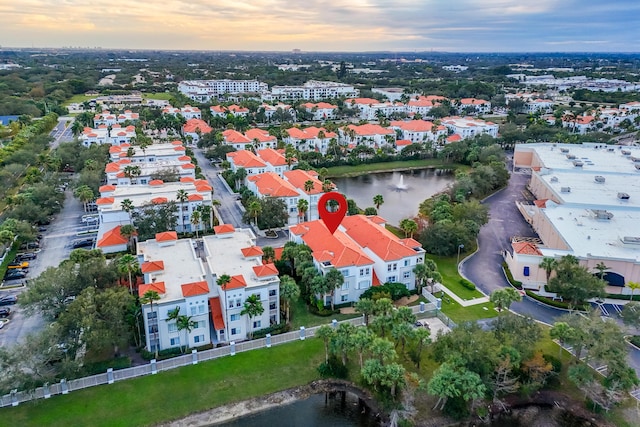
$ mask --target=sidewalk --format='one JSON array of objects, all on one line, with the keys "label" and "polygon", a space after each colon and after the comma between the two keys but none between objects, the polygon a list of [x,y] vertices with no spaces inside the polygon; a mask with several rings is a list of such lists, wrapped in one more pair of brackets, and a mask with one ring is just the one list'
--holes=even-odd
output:
[{"label": "sidewalk", "polygon": [[460,298],[452,291],[442,284],[438,283],[438,285],[442,291],[444,291],[448,296],[454,300],[459,304],[464,307],[480,304],[484,303],[489,302],[489,298],[485,296],[485,297],[476,298],[469,300],[464,300]]}]

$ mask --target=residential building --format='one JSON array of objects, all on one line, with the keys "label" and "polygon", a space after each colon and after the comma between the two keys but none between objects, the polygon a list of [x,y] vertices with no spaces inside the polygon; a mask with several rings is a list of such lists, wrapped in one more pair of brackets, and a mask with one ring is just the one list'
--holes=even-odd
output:
[{"label": "residential building", "polygon": [[271,197],[283,200],[287,208],[288,216],[288,225],[298,224],[299,220],[299,215],[297,206],[300,195],[297,188],[274,172],[266,172],[255,175],[248,176],[246,180],[248,189],[260,199]]},{"label": "residential building", "polygon": [[381,117],[389,117],[396,113],[407,113],[407,108],[403,103],[397,102],[381,102],[375,99],[369,98],[357,98],[345,100],[345,104],[349,105],[353,108],[357,108],[360,112],[360,118],[364,120],[376,120]]},{"label": "residential building", "polygon": [[175,116],[180,115],[187,120],[194,119],[201,119],[201,110],[197,107],[193,107],[189,105],[185,105],[184,107],[180,108],[173,107],[169,105],[164,108],[161,113]]},{"label": "residential building", "polygon": [[401,88],[397,87],[398,88],[373,88],[371,89],[373,93],[378,93],[384,95],[388,100],[392,102],[401,101],[405,93],[409,98],[414,98],[419,95],[415,93],[411,94],[407,94],[405,92],[405,88]]},{"label": "residential building", "polygon": [[447,100],[447,98],[440,96],[432,95],[427,96],[418,96],[414,98],[410,99],[406,106],[406,110],[407,114],[412,115],[419,114],[424,117],[429,115],[431,109],[438,106],[442,104],[443,101]]},{"label": "residential building", "polygon": [[[369,217],[361,215],[345,216],[335,233],[331,234],[321,220],[302,223],[290,227],[290,241],[307,244],[312,250],[313,262],[320,274],[324,275],[332,268],[339,269],[345,278],[343,285],[336,290],[333,297],[336,304],[357,301],[362,293],[372,286],[378,286],[385,282],[403,283],[410,289],[415,289],[415,275],[413,271],[416,265],[424,262],[425,252],[417,241],[410,239],[400,239],[385,229],[385,220],[377,216]],[[331,296],[327,294],[324,298],[324,303],[329,305]]]},{"label": "residential building", "polygon": [[284,172],[289,170],[297,164],[297,160],[293,159],[290,166],[287,162],[287,160],[283,154],[283,150],[277,150],[266,148],[267,149],[258,150],[254,153],[248,150],[243,150],[227,153],[226,157],[230,164],[231,170],[235,172],[241,168],[245,169],[248,176],[269,172],[273,172],[281,176]]},{"label": "residential building", "polygon": [[260,129],[256,128],[253,128],[246,131],[244,135],[253,143],[255,149],[277,148],[277,138],[269,134],[267,130]]},{"label": "residential building", "polygon": [[408,121],[392,121],[390,124],[390,128],[400,132],[399,138],[410,141],[412,143],[420,143],[428,141],[435,143],[447,136],[447,128],[443,125],[436,125],[430,121],[420,120],[410,120]]},{"label": "residential building", "polygon": [[597,143],[567,144],[538,143],[517,146],[514,155],[514,167],[531,169],[531,178],[529,187],[536,199],[533,203],[517,203],[518,209],[539,236],[539,241],[514,239],[510,249],[503,254],[515,279],[523,282],[524,286],[539,289],[546,281],[546,272],[538,266],[544,257],[557,259],[566,255],[575,256],[581,265],[596,273],[596,265],[603,264],[607,266],[603,277],[612,288],[608,292],[630,294],[631,290],[626,285],[630,282],[640,282],[640,238],[637,225],[640,221],[640,179],[640,149],[636,147],[615,147]]},{"label": "residential building", "polygon": [[[139,288],[139,295],[143,296],[148,289],[158,292],[160,299],[151,304],[143,304],[142,309],[146,335],[146,347],[148,351],[162,350],[181,346],[194,347],[231,341],[245,340],[251,332],[279,323],[279,279],[274,264],[262,264],[262,250],[255,246],[255,237],[251,231],[245,229],[235,230],[231,225],[223,225],[215,236],[207,236],[196,241],[191,239],[177,239],[175,232],[159,233],[156,238],[138,244],[138,256],[145,282]],[[244,303],[249,295],[257,295],[264,309],[263,314],[252,318],[242,314]],[[177,308],[179,315],[189,316],[196,326],[190,331],[180,330],[170,313]],[[223,289],[217,283],[217,279],[226,274],[232,279]]]},{"label": "residential building", "polygon": [[133,125],[123,128],[118,124],[111,125],[113,126],[100,125],[96,128],[85,127],[79,139],[84,146],[88,147],[95,144],[99,145],[106,144],[117,145],[130,144],[132,138],[136,137],[135,128]]},{"label": "residential building", "polygon": [[460,114],[488,114],[491,110],[491,103],[485,100],[473,98],[461,98],[457,104],[457,109]]},{"label": "residential building", "polygon": [[330,120],[334,118],[338,107],[334,105],[324,102],[318,103],[309,103],[301,104],[301,107],[305,109],[307,113],[313,114],[312,120]]},{"label": "residential building", "polygon": [[291,100],[309,100],[316,101],[326,99],[344,97],[356,97],[359,91],[351,85],[341,83],[325,81],[309,81],[301,86],[276,86],[272,87],[271,93],[263,95],[263,99],[276,101]]},{"label": "residential building", "polygon": [[274,105],[267,104],[263,103],[261,106],[262,109],[264,109],[264,113],[267,121],[278,121],[278,116],[276,113],[279,111],[290,114],[293,121],[297,120],[296,119],[296,112],[289,104],[278,103]]},{"label": "residential building", "polygon": [[94,126],[98,127],[101,125],[112,126],[116,124],[122,124],[126,121],[135,121],[139,119],[139,114],[133,112],[129,110],[125,110],[123,114],[112,114],[109,110],[104,110],[100,113],[97,113],[94,117]]},{"label": "residential building", "polygon": [[535,98],[537,99],[532,99],[526,102],[525,106],[526,112],[530,114],[539,113],[550,113],[553,111],[554,101],[547,99]]},{"label": "residential building", "polygon": [[133,146],[129,144],[113,145],[109,148],[110,162],[116,162],[124,158],[129,159],[132,164],[143,163],[151,163],[167,161],[185,161],[191,159],[184,155],[186,150],[181,141],[176,140],[169,143],[152,144],[147,146],[143,150],[141,146]]},{"label": "residential building", "polygon": [[210,111],[213,117],[217,117],[226,118],[230,114],[235,117],[247,117],[250,112],[248,108],[242,107],[234,104],[227,107],[219,105],[211,106]]},{"label": "residential building", "polygon": [[254,80],[234,80],[225,79],[221,80],[193,80],[183,81],[178,84],[178,90],[188,97],[196,101],[203,102],[208,102],[219,98],[227,94],[263,93],[269,90],[267,84]]},{"label": "residential building", "polygon": [[183,132],[186,137],[190,138],[193,143],[196,145],[202,135],[210,133],[213,129],[204,121],[200,119],[189,119],[183,126]]},{"label": "residential building", "polygon": [[[287,171],[282,174],[283,178],[295,188],[299,195],[299,199],[307,200],[308,205],[308,209],[304,216],[304,218],[298,210],[298,222],[311,221],[319,219],[318,204],[319,199],[323,193],[323,184],[318,178],[318,173],[312,170],[308,171],[298,169]],[[334,191],[335,191],[335,185],[331,184]]]},{"label": "residential building", "polygon": [[595,129],[597,123],[594,116],[587,115],[581,116],[565,115],[562,119],[562,126],[571,130],[572,132],[580,134],[584,134]]},{"label": "residential building", "polygon": [[177,180],[184,178],[190,178],[195,179],[195,165],[191,163],[191,158],[188,156],[182,156],[175,160],[160,160],[153,162],[139,162],[133,163],[131,159],[125,157],[120,159],[115,162],[108,163],[105,167],[106,183],[109,185],[145,185],[155,179],[159,179],[159,177],[172,176]]},{"label": "residential building", "polygon": [[293,127],[295,128],[286,129],[287,135],[284,139],[285,144],[290,144],[299,151],[316,151],[325,155],[333,139],[337,145],[337,134],[333,132],[329,132],[325,128],[311,127],[302,129]]},{"label": "residential building", "polygon": [[461,139],[465,139],[472,138],[478,135],[487,134],[495,138],[498,134],[498,125],[489,121],[486,121],[469,117],[463,117],[454,116],[442,118],[441,123],[455,134],[460,135]]},{"label": "residential building", "polygon": [[379,148],[383,146],[394,146],[396,135],[394,131],[376,124],[354,125],[350,125],[339,129],[340,138],[344,146],[353,144],[358,145],[364,145],[371,148]]}]

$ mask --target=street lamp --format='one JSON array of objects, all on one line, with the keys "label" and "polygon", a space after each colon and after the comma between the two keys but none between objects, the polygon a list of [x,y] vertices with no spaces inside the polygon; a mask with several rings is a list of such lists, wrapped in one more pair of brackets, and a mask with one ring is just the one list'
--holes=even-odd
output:
[{"label": "street lamp", "polygon": [[460,244],[458,247],[457,256],[457,266],[459,263],[460,253],[461,249],[465,248],[464,247],[464,244]]}]

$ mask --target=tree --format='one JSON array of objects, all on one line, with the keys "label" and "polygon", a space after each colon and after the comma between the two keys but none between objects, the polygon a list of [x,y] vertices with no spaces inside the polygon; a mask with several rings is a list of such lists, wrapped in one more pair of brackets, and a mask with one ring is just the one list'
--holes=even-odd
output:
[{"label": "tree", "polygon": [[[228,284],[232,281],[230,276],[226,274],[223,274],[218,277],[216,282],[219,287],[224,291],[224,303],[226,319],[225,320],[225,325],[227,328],[227,332],[228,330],[228,313],[226,293]],[[229,338],[228,334],[224,334],[228,336],[226,336],[227,342]]]},{"label": "tree", "polygon": [[188,200],[189,196],[186,190],[182,189],[181,189],[177,191],[176,195],[176,199],[180,204],[180,213],[182,232],[184,233],[185,231],[184,214],[184,205]]},{"label": "tree", "polygon": [[375,337],[371,343],[369,350],[373,358],[377,360],[381,366],[388,362],[395,360],[397,356],[393,343],[386,339],[378,337]]},{"label": "tree", "polygon": [[357,328],[352,338],[353,349],[357,352],[359,360],[360,369],[362,369],[364,364],[364,354],[370,346],[372,342],[375,337],[373,333],[369,329],[365,327],[366,328]]},{"label": "tree", "polygon": [[262,210],[262,206],[259,200],[254,200],[249,204],[248,208],[248,212],[254,219],[254,223],[257,228],[258,226],[258,217],[260,214]]},{"label": "tree", "polygon": [[549,283],[550,277],[552,272],[556,269],[558,265],[558,261],[553,258],[549,257],[544,257],[540,263],[538,268],[541,268],[545,270],[547,283]]},{"label": "tree", "polygon": [[355,307],[355,311],[364,315],[364,325],[368,327],[369,321],[369,316],[373,314],[375,309],[376,302],[370,299],[366,298],[362,298],[356,302]]},{"label": "tree", "polygon": [[306,180],[304,184],[304,191],[308,193],[312,191],[314,188],[314,181],[312,180]]},{"label": "tree", "polygon": [[193,329],[197,327],[197,322],[193,321],[191,316],[183,315],[179,315],[176,319],[176,324],[178,331],[185,331],[185,339],[183,348],[182,353],[186,352],[188,342],[188,338],[189,334]]},{"label": "tree", "polygon": [[328,363],[329,351],[329,344],[331,340],[335,334],[335,330],[331,327],[327,325],[323,325],[318,328],[315,332],[316,337],[323,340],[325,351],[325,363]]},{"label": "tree", "polygon": [[558,263],[556,270],[556,276],[549,281],[549,287],[555,292],[566,300],[574,307],[578,306],[588,299],[603,296],[606,282],[594,276],[584,267],[577,264],[577,258],[570,256],[564,256]]},{"label": "tree", "polygon": [[640,327],[640,303],[636,302],[631,302],[626,304],[622,310],[622,313],[620,314],[624,324],[631,327],[636,328]]},{"label": "tree", "polygon": [[[142,296],[140,299],[140,303],[144,305],[146,304],[150,304],[150,312],[153,313],[153,303],[156,301],[160,300],[160,296],[158,292],[154,290],[147,290]],[[156,344],[155,349],[155,355],[156,361],[158,358],[158,347]]]},{"label": "tree", "polygon": [[412,339],[414,330],[411,324],[404,322],[400,322],[394,324],[391,330],[391,335],[396,342],[396,347],[401,344],[401,354],[404,354],[406,342]]},{"label": "tree", "polygon": [[[133,236],[137,235],[136,234],[136,230],[134,226],[130,224],[125,224],[120,227],[120,234],[123,238],[127,239],[127,243],[128,249],[131,245]],[[134,251],[135,253],[135,249],[134,247]]]},{"label": "tree", "polygon": [[130,254],[125,254],[119,258],[117,262],[118,270],[121,273],[125,273],[128,275],[129,291],[133,295],[133,288],[132,273],[138,271],[139,267],[138,261],[136,257]]},{"label": "tree", "polygon": [[275,251],[273,247],[269,246],[265,246],[261,249],[263,250],[263,254],[262,258],[264,262],[269,263],[271,263],[275,261]]},{"label": "tree", "polygon": [[635,282],[629,281],[628,283],[627,281],[627,286],[630,290],[631,288],[631,293],[630,300],[632,300],[634,295],[634,292],[638,289],[640,289],[640,282]]},{"label": "tree", "polygon": [[87,185],[82,185],[76,188],[74,192],[74,196],[80,200],[83,204],[84,210],[86,213],[88,203],[95,199],[94,191]]},{"label": "tree", "polygon": [[130,221],[132,221],[132,217],[131,214],[133,211],[135,207],[131,199],[125,198],[121,203],[121,207],[123,211],[130,215]]},{"label": "tree", "polygon": [[439,397],[433,409],[440,407],[441,411],[449,399],[453,398],[462,400],[465,402],[481,398],[486,392],[486,388],[478,374],[467,369],[463,366],[456,365],[449,362],[445,362],[434,372],[432,377],[427,386],[428,392],[433,395]]},{"label": "tree", "polygon": [[435,262],[431,259],[426,258],[424,263],[416,264],[413,270],[416,277],[416,283],[417,293],[420,295],[422,291],[422,287],[427,283],[442,282],[442,277],[438,270]]},{"label": "tree", "polygon": [[413,339],[415,343],[415,360],[416,368],[420,368],[421,359],[423,348],[431,342],[430,334],[430,330],[426,328],[417,328],[413,334]]},{"label": "tree", "polygon": [[502,312],[503,310],[508,311],[510,305],[514,302],[518,302],[522,300],[521,294],[514,288],[509,287],[507,288],[500,289],[493,291],[490,297],[490,300],[494,305],[499,312]]},{"label": "tree", "polygon": [[609,267],[604,264],[603,262],[599,262],[595,267],[595,268],[598,272],[599,278],[602,280],[604,280],[604,276],[607,269],[608,271]]},{"label": "tree", "polygon": [[253,294],[246,298],[244,303],[243,308],[240,314],[248,316],[248,327],[250,340],[253,335],[253,329],[251,326],[251,322],[253,318],[262,315],[264,312],[264,308],[262,303],[258,295]]},{"label": "tree", "polygon": [[300,296],[300,289],[294,279],[287,275],[283,275],[280,279],[280,287],[279,291],[280,297],[285,304],[286,310],[286,323],[288,324],[290,320],[290,307],[293,302],[297,300]]},{"label": "tree", "polygon": [[373,197],[373,202],[377,210],[379,211],[380,207],[384,202],[384,199],[382,195],[380,194],[378,194]]},{"label": "tree", "polygon": [[198,237],[198,230],[200,227],[200,211],[196,210],[191,214],[191,224],[196,232],[196,240]]},{"label": "tree", "polygon": [[559,351],[559,358],[565,343],[572,339],[575,333],[575,331],[568,323],[564,322],[555,322],[549,332],[552,339],[556,339],[560,342]]},{"label": "tree", "polygon": [[325,276],[326,284],[328,290],[329,288],[329,293],[331,297],[331,310],[334,310],[334,296],[335,290],[339,287],[343,285],[344,281],[344,277],[342,273],[334,268],[329,270]]},{"label": "tree", "polygon": [[413,238],[413,234],[417,231],[418,227],[417,223],[413,220],[409,219],[403,219],[400,223],[400,227],[403,231],[405,233],[405,237],[409,237]]},{"label": "tree", "polygon": [[235,173],[236,190],[239,190],[241,186],[242,186],[244,181],[247,176],[247,170],[243,168],[239,168]]},{"label": "tree", "polygon": [[348,352],[352,350],[354,346],[353,341],[353,336],[356,330],[355,326],[354,326],[349,323],[340,323],[336,329],[336,331],[331,342],[333,348],[335,353],[340,353],[342,362],[346,366],[347,362],[347,358]]},{"label": "tree", "polygon": [[299,217],[302,222],[304,222],[306,218],[306,212],[308,211],[309,205],[308,201],[307,201],[303,199],[299,199],[297,206],[298,212]]}]

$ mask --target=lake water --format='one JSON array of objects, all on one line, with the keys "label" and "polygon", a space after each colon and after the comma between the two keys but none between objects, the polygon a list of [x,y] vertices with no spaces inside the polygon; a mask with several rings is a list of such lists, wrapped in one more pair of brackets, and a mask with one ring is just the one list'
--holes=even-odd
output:
[{"label": "lake water", "polygon": [[290,427],[322,427],[326,426],[337,427],[369,427],[380,426],[377,421],[364,413],[358,403],[358,399],[354,394],[346,393],[343,400],[341,393],[323,394],[311,395],[309,398],[243,417],[221,425],[232,427],[262,427],[267,426]]},{"label": "lake water", "polygon": [[[420,203],[426,199],[441,191],[454,182],[454,174],[437,175],[434,169],[423,169],[411,171],[375,173],[354,177],[332,179],[339,191],[355,201],[359,208],[363,209],[374,206],[373,197],[380,193],[384,199],[384,204],[380,206],[379,214],[391,224],[398,225],[403,218],[411,218],[417,215]],[[402,188],[398,188],[399,184],[403,184]]]}]

